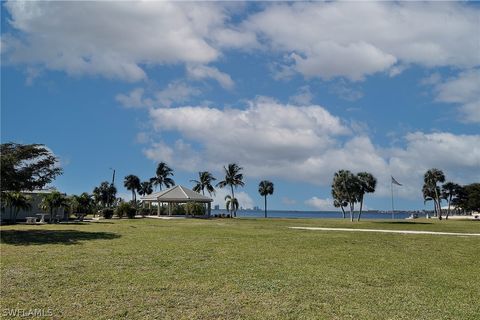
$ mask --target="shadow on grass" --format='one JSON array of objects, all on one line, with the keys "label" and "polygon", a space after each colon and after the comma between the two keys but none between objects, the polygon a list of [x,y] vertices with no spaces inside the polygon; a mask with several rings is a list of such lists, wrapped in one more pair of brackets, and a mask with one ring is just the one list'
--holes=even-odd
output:
[{"label": "shadow on grass", "polygon": [[1,242],[6,244],[17,245],[35,245],[58,244],[71,245],[80,244],[80,241],[95,240],[111,240],[121,237],[118,234],[106,232],[89,232],[73,230],[2,230],[0,234]]},{"label": "shadow on grass", "polygon": [[374,223],[389,224],[402,224],[404,225],[408,224],[413,225],[420,225],[433,224],[429,222],[424,222],[406,221],[374,221]]}]

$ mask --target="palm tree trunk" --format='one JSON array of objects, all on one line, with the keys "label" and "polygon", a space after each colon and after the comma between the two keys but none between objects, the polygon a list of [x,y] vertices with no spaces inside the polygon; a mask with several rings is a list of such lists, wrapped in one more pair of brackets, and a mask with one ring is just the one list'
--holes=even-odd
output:
[{"label": "palm tree trunk", "polygon": [[[233,205],[231,207],[231,217],[236,217],[236,211]],[[234,192],[233,185],[229,185],[231,186],[232,200],[234,199]]]},{"label": "palm tree trunk", "polygon": [[441,220],[442,220],[442,214],[441,210],[440,201],[436,186],[435,187],[435,196],[438,209],[438,219]]},{"label": "palm tree trunk", "polygon": [[446,217],[446,219],[447,221],[450,213],[450,209],[452,197],[451,193],[449,196],[448,203],[448,207]]},{"label": "palm tree trunk", "polygon": [[350,203],[350,218],[352,223],[354,220],[354,216],[353,212],[354,208],[354,204],[352,203]]},{"label": "palm tree trunk", "polygon": [[17,217],[19,209],[15,208],[13,211],[13,223],[16,224]]},{"label": "palm tree trunk", "polygon": [[440,220],[442,220],[442,215],[440,205],[438,200],[435,200],[436,210],[437,214],[437,218]]},{"label": "palm tree trunk", "polygon": [[362,212],[363,204],[363,194],[360,201],[360,207],[359,214],[357,220],[358,221],[360,221],[361,216]]},{"label": "palm tree trunk", "polygon": [[267,218],[267,196],[266,195],[264,196],[265,202],[265,208],[264,206],[265,214],[265,218]]}]

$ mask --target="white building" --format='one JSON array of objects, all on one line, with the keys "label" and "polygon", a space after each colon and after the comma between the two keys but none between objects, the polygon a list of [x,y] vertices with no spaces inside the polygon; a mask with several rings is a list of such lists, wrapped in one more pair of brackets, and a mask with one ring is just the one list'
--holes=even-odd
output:
[{"label": "white building", "polygon": [[[42,214],[49,217],[50,212],[43,211],[39,206],[44,196],[57,190],[36,190],[34,191],[26,191],[20,192],[29,197],[30,201],[31,209],[29,210],[20,210],[16,216],[17,221],[25,221],[27,217],[36,217],[39,221]],[[9,216],[11,215],[11,211],[9,207],[5,207],[1,212],[1,221],[9,220],[13,219]],[[59,208],[57,212],[57,219],[63,220],[65,212],[63,208]]]}]

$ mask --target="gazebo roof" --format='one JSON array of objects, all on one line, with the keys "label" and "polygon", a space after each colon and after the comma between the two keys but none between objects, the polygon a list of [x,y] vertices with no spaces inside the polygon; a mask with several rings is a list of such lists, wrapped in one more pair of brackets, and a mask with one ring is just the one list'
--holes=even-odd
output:
[{"label": "gazebo roof", "polygon": [[165,202],[210,202],[214,201],[210,198],[194,191],[190,189],[180,185],[175,186],[170,188],[162,191],[156,192],[146,196],[140,198],[140,200],[146,201]]}]

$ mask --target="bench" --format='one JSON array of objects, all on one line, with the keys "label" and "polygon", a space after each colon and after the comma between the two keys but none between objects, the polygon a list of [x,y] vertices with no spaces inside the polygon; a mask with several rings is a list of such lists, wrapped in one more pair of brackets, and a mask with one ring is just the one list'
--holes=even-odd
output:
[{"label": "bench", "polygon": [[26,223],[29,224],[36,224],[37,218],[35,217],[26,217]]}]

